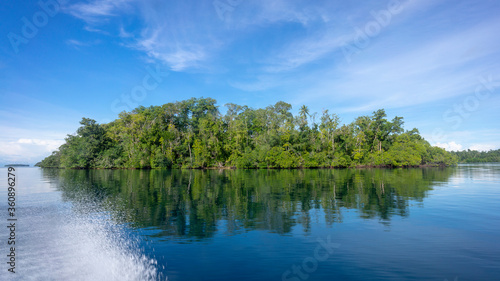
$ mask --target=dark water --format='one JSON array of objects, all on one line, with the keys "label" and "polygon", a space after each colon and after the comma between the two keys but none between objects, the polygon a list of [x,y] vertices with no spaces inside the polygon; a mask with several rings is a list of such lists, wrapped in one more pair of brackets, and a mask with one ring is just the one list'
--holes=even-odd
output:
[{"label": "dark water", "polygon": [[[18,168],[19,190],[18,194],[19,214],[17,274],[9,274],[3,259],[0,274],[1,280],[188,280],[469,280],[500,280],[500,164],[477,164],[448,168],[373,170],[145,170],[44,170],[33,168]],[[6,169],[0,169],[2,174],[0,211],[6,214]],[[6,241],[8,233],[0,230],[0,241]],[[1,249],[0,257],[7,255],[5,245]],[[2,221],[6,222],[7,215],[1,214]]]}]

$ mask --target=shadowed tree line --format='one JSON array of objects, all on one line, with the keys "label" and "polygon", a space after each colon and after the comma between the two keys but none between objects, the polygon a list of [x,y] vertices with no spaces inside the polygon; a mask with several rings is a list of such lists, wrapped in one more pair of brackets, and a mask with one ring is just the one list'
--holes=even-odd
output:
[{"label": "shadowed tree line", "polygon": [[200,239],[211,237],[218,231],[233,233],[252,230],[264,230],[281,234],[289,233],[297,225],[305,232],[310,231],[312,222],[319,219],[329,225],[343,222],[344,213],[352,209],[359,217],[367,219],[378,219],[385,224],[395,215],[405,217],[409,215],[410,200],[414,203],[422,202],[428,191],[438,184],[448,181],[454,170],[453,168],[419,168],[417,169],[346,169],[286,170],[100,170],[43,169],[44,177],[50,179],[62,193],[63,200],[70,201],[78,206],[91,204],[91,209],[98,206],[113,214],[116,219],[122,222],[128,222],[137,227],[155,227],[158,236]]},{"label": "shadowed tree line", "polygon": [[105,124],[98,124],[93,119],[83,118],[80,127],[75,135],[68,135],[66,143],[37,165],[43,167],[74,168],[204,168],[225,167],[248,168],[311,168],[373,166],[404,167],[424,165],[452,165],[456,163],[455,156],[438,147],[433,147],[421,137],[417,129],[405,131],[403,118],[395,116],[390,122],[383,109],[377,110],[370,116],[357,117],[352,123],[341,125],[339,117],[325,109],[317,119],[317,113],[311,114],[306,106],[301,107],[297,117],[291,113],[292,105],[281,101],[265,108],[255,109],[234,104],[226,104],[227,110],[225,116],[220,113],[215,100],[210,98],[191,99],[152,107],[139,107],[130,112],[122,112],[115,121]]},{"label": "shadowed tree line", "polygon": [[458,151],[452,151],[451,153],[455,155],[460,163],[479,163],[496,162],[500,162],[500,149],[487,151],[481,151],[481,152],[474,150],[472,150],[468,149],[470,150]]}]

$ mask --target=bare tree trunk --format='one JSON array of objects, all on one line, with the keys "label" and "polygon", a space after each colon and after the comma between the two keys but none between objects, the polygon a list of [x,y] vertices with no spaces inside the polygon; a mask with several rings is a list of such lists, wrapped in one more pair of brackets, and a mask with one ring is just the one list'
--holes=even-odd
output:
[{"label": "bare tree trunk", "polygon": [[193,163],[191,151],[190,145],[191,146],[189,143],[188,146],[190,156],[191,166]]},{"label": "bare tree trunk", "polygon": [[335,143],[334,138],[334,134],[332,134],[332,149],[334,153],[335,149],[335,145],[334,147]]}]

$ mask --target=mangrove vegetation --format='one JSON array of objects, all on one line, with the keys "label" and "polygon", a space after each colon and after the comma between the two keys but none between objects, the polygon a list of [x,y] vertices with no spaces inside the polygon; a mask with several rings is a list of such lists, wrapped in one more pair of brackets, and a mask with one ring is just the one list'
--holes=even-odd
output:
[{"label": "mangrove vegetation", "polygon": [[165,104],[161,106],[139,107],[130,112],[121,112],[117,120],[104,124],[98,124],[95,120],[83,118],[75,135],[68,135],[64,144],[37,165],[41,167],[72,168],[321,168],[370,166],[381,167],[442,166],[457,164],[457,157],[441,148],[431,146],[419,133],[417,129],[405,130],[403,118],[397,116],[388,121],[384,109],[377,110],[370,116],[361,116],[348,124],[342,124],[338,115],[325,110],[320,114],[310,113],[307,106],[302,106],[296,116],[291,113],[292,105],[282,101],[264,108],[255,109],[234,104],[226,104],[226,114],[221,114],[215,100],[210,98],[193,98],[188,100]]}]

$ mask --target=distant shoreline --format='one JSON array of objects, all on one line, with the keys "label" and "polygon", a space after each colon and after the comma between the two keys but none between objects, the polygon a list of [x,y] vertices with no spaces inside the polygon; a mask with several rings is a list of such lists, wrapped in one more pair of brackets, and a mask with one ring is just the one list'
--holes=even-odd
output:
[{"label": "distant shoreline", "polygon": [[44,167],[36,166],[45,169],[56,169],[79,170],[303,170],[326,169],[386,169],[409,168],[442,168],[455,166],[457,165],[431,164],[423,164],[425,165],[405,166],[400,166],[380,165],[376,166],[372,165],[359,165],[351,167],[305,167],[283,168],[272,167],[258,168],[248,168],[226,167],[219,167],[185,168],[165,168],[161,167],[157,168],[152,168],[148,167],[142,168],[124,167],[102,168],[78,168],[56,167]]}]

